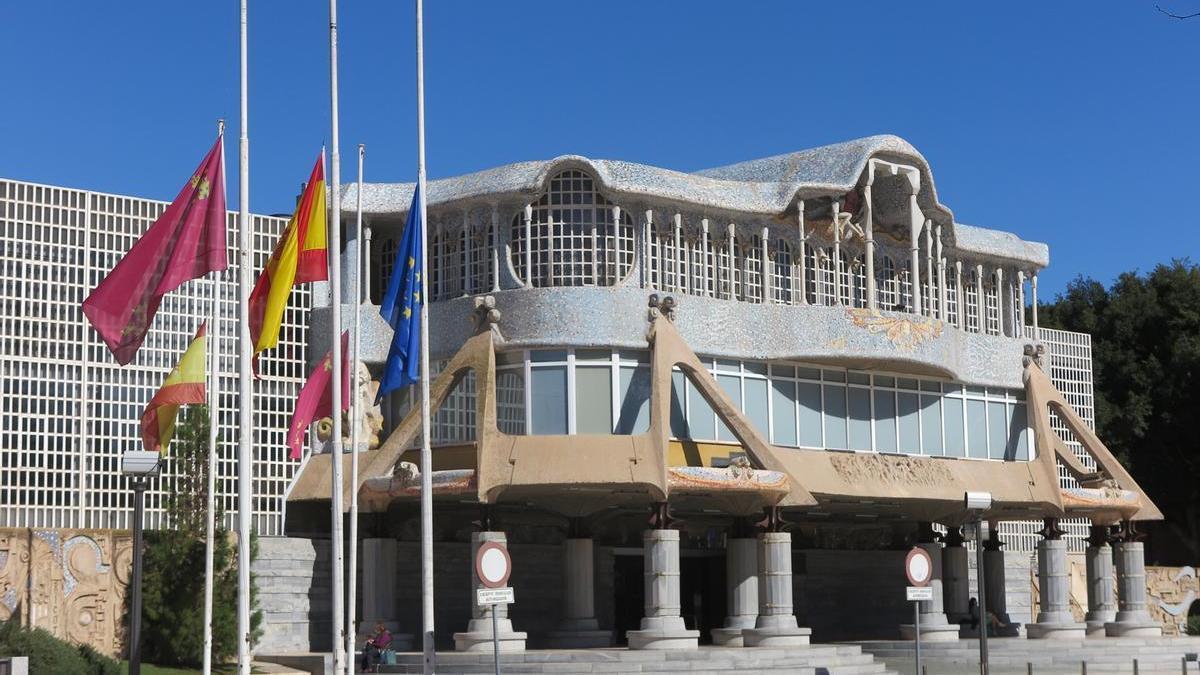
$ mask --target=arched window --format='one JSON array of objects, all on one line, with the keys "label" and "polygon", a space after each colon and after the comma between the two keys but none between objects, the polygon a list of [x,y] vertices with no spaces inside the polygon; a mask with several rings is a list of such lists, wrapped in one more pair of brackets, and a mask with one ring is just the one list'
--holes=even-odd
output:
[{"label": "arched window", "polygon": [[788,241],[777,238],[771,267],[772,273],[772,290],[774,302],[782,304],[792,304],[796,302],[793,293],[793,270],[792,253]]},{"label": "arched window", "polygon": [[981,318],[979,313],[978,290],[975,271],[973,267],[964,272],[962,279],[964,297],[965,329],[971,332],[981,332]]},{"label": "arched window", "polygon": [[373,301],[377,303],[381,302],[388,285],[393,270],[399,242],[394,238],[390,237],[383,240],[379,249],[377,269],[377,282],[372,285],[373,295]]},{"label": "arched window", "polygon": [[952,325],[958,325],[959,319],[958,285],[957,274],[953,265],[947,265],[947,272],[945,276],[946,321]]},{"label": "arched window", "polygon": [[430,254],[430,293],[432,302],[461,296],[463,292],[463,281],[464,263],[463,256],[464,232],[450,233],[440,230],[431,237]]},{"label": "arched window", "polygon": [[713,297],[714,293],[714,263],[713,246],[710,234],[707,230],[702,229],[696,233],[690,244],[689,272],[690,276],[690,293],[707,297]]},{"label": "arched window", "polygon": [[757,236],[751,236],[745,241],[744,245],[740,246],[741,251],[740,266],[743,270],[741,292],[738,298],[750,302],[763,302],[763,275],[762,246],[761,239]]},{"label": "arched window", "polygon": [[999,308],[998,304],[999,298],[998,286],[996,282],[995,272],[984,275],[984,284],[983,284],[985,300],[986,324],[986,333],[990,335],[1000,335],[1001,331],[1001,326]]},{"label": "arched window", "polygon": [[867,306],[866,299],[867,295],[865,265],[863,255],[854,255],[843,249],[842,254],[842,261],[845,290],[845,296],[847,300],[847,304],[854,307],[863,308]]},{"label": "arched window", "polygon": [[[513,220],[512,262],[517,276],[535,286],[552,286],[615,285],[630,272],[633,261],[633,221],[625,210],[620,211],[620,225],[614,225],[614,205],[596,190],[593,179],[583,171],[567,170],[550,179],[550,189],[532,207],[530,232],[527,236],[523,213],[518,213]],[[532,270],[526,270],[526,249],[531,254]]]}]

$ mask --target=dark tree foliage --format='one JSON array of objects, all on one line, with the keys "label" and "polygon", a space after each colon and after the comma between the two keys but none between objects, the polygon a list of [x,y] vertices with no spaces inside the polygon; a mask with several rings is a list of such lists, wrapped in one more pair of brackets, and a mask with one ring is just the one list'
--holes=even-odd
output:
[{"label": "dark tree foliage", "polygon": [[[184,410],[169,451],[178,473],[174,491],[167,499],[167,515],[172,528],[146,532],[143,585],[142,661],[163,665],[200,666],[203,658],[205,555],[209,418],[207,406],[190,406]],[[222,515],[218,509],[216,520],[218,526],[214,538],[213,663],[228,661],[235,656],[237,647],[237,566],[235,538],[220,526]],[[261,620],[261,610],[252,613],[252,629],[256,638]],[[256,593],[252,579],[251,596],[254,607]],[[256,549],[252,541],[252,560]]]},{"label": "dark tree foliage", "polygon": [[73,645],[52,635],[43,629],[23,627],[16,618],[0,623],[0,655],[13,655],[29,657],[29,675],[118,675],[119,669],[117,661],[101,654],[86,645]]},{"label": "dark tree foliage", "polygon": [[1152,529],[1152,557],[1164,563],[1194,564],[1200,560],[1200,421],[1200,269],[1185,259],[1162,265],[1145,275],[1134,272],[1122,274],[1108,290],[1095,280],[1078,278],[1052,303],[1040,306],[1041,325],[1088,333],[1092,335],[1097,431],[1105,443],[1120,459],[1163,512],[1167,521]]}]

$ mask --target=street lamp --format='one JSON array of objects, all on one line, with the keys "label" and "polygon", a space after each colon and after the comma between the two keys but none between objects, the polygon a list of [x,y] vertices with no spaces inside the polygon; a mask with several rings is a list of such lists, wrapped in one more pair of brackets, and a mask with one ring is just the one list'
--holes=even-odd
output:
[{"label": "street lamp", "polygon": [[987,633],[989,621],[985,596],[984,542],[987,528],[983,513],[992,507],[993,499],[991,493],[967,491],[964,495],[964,505],[969,517],[974,516],[976,520],[975,528],[975,535],[977,566],[977,604],[979,615],[979,633],[980,671],[981,675],[988,675],[988,654]]},{"label": "street lamp", "polygon": [[122,474],[131,478],[134,497],[133,539],[132,568],[130,589],[131,607],[129,634],[129,675],[140,675],[140,637],[142,601],[143,498],[149,477],[158,476],[160,456],[158,452],[140,451],[126,451],[122,457],[121,466]]}]

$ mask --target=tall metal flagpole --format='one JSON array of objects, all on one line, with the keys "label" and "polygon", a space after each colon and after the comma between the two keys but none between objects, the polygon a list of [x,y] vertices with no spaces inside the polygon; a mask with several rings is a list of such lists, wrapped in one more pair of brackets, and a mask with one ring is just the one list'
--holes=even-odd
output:
[{"label": "tall metal flagpole", "polygon": [[433,538],[432,468],[430,434],[428,295],[423,287],[427,277],[427,242],[425,140],[423,56],[423,0],[416,0],[417,110],[418,134],[418,181],[420,218],[421,264],[420,338],[421,442],[421,527],[423,654],[423,674],[430,675],[434,672],[434,629]]},{"label": "tall metal flagpole", "polygon": [[356,612],[358,533],[358,498],[357,494],[362,396],[358,389],[357,370],[360,357],[361,297],[363,266],[362,192],[365,146],[359,143],[358,150],[357,196],[355,234],[356,251],[352,290],[352,308],[353,313],[351,359],[351,414],[350,486],[348,574],[348,604],[346,628],[347,675],[354,675],[354,663],[356,630],[355,626]]},{"label": "tall metal flagpole", "polygon": [[250,648],[250,545],[252,509],[252,471],[251,450],[253,415],[251,367],[252,349],[248,307],[252,281],[251,231],[252,225],[249,212],[248,72],[247,65],[247,0],[241,0],[240,19],[240,98],[238,280],[240,305],[239,320],[239,415],[238,478],[238,593],[237,609],[238,629],[238,669],[240,675],[251,675]]},{"label": "tall metal flagpole", "polygon": [[[220,330],[220,290],[223,272],[217,272],[212,280],[211,291],[210,320],[207,339],[210,361],[208,369],[209,403],[209,433],[207,489],[204,607],[203,658],[202,675],[211,675],[212,661],[212,630],[214,567],[215,497],[218,445],[220,366],[219,344]],[[221,159],[224,164],[224,119],[218,121]],[[225,191],[225,184],[220,188]]]},{"label": "tall metal flagpole", "polygon": [[341,323],[341,210],[338,98],[337,25],[336,0],[329,0],[331,129],[330,214],[328,245],[330,280],[332,368],[335,378],[332,388],[331,404],[332,412],[331,477],[332,614],[334,673],[342,673],[346,660],[343,615],[344,593],[342,483],[342,379]]}]

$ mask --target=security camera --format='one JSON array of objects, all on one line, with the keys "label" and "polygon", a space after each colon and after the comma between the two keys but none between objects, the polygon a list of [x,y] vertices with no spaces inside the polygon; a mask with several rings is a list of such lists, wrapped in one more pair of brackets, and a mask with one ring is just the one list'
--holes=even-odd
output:
[{"label": "security camera", "polygon": [[977,492],[967,491],[964,496],[965,508],[968,510],[981,511],[990,509],[993,501],[992,494],[988,492]]}]

